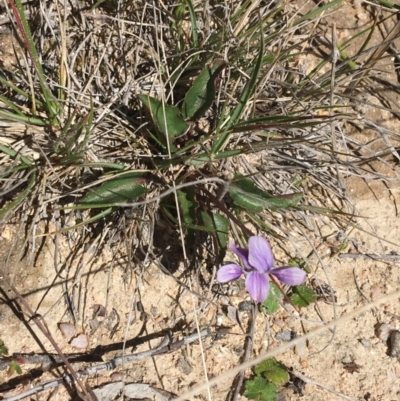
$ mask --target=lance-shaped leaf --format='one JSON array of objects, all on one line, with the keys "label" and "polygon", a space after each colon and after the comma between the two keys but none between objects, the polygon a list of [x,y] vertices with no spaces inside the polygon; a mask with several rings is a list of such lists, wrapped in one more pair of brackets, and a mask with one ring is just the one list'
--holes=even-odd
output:
[{"label": "lance-shaped leaf", "polygon": [[190,187],[183,190],[177,191],[179,203],[181,208],[183,220],[185,224],[188,228],[188,231],[186,235],[186,240],[188,245],[192,245],[194,241],[194,229],[192,228],[196,223],[196,211],[197,203],[195,197],[195,192],[193,187]]},{"label": "lance-shaped leaf", "polygon": [[209,212],[201,212],[201,216],[203,220],[205,226],[211,231],[215,230],[216,235],[220,249],[223,251],[227,248],[228,240],[229,223],[228,219],[224,216],[220,214]]},{"label": "lance-shaped leaf", "polygon": [[147,189],[138,183],[143,176],[143,172],[130,172],[120,175],[105,182],[98,187],[90,190],[90,192],[83,197],[79,204],[87,206],[109,205],[121,202],[127,202],[143,195],[147,192]]},{"label": "lance-shaped leaf", "polygon": [[248,210],[255,212],[260,212],[267,207],[273,209],[283,208],[284,209],[295,206],[302,198],[302,193],[295,193],[277,196],[273,196],[257,187],[250,179],[245,178],[239,180],[232,184],[229,190],[230,195],[236,205]]},{"label": "lance-shaped leaf", "polygon": [[203,116],[214,100],[217,80],[219,76],[226,64],[224,60],[220,59],[216,59],[211,65],[204,69],[194,81],[192,86],[187,93],[182,106],[182,114],[185,119],[195,120]]},{"label": "lance-shaped leaf", "polygon": [[160,101],[152,97],[145,95],[139,95],[139,98],[147,108],[153,123],[159,132],[165,135],[164,141],[165,143],[167,136],[171,142],[177,137],[184,134],[189,128],[189,124],[180,115],[179,110],[177,107],[164,104]]}]

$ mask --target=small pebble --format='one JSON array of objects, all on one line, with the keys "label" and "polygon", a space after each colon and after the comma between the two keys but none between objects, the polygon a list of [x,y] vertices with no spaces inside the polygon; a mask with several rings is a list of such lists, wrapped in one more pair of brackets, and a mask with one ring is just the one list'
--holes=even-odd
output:
[{"label": "small pebble", "polygon": [[281,332],[277,333],[275,337],[279,340],[286,341],[286,342],[291,340],[292,338],[292,331],[288,330],[282,330]]},{"label": "small pebble", "polygon": [[176,367],[177,366],[181,371],[183,374],[188,375],[193,371],[193,368],[191,364],[188,359],[181,355],[178,359]]},{"label": "small pebble", "polygon": [[400,331],[396,330],[391,331],[390,340],[389,356],[393,357],[397,357],[400,361]]},{"label": "small pebble", "polygon": [[295,353],[301,357],[306,358],[308,355],[308,349],[306,343],[306,341],[303,341],[301,342],[295,346]]},{"label": "small pebble", "polygon": [[370,348],[371,346],[371,342],[365,339],[360,339],[361,344],[366,348]]},{"label": "small pebble", "polygon": [[116,382],[123,381],[123,377],[124,378],[122,373],[116,372],[111,375],[111,380],[112,382]]},{"label": "small pebble", "polygon": [[[280,328],[283,329],[286,325],[286,323],[281,319],[275,319],[274,322],[274,326],[278,327],[276,328]],[[278,329],[275,330],[278,331]]]},{"label": "small pebble", "polygon": [[344,364],[348,364],[353,363],[354,360],[352,356],[351,355],[347,355],[343,357],[341,361],[343,365]]},{"label": "small pebble", "polygon": [[384,323],[385,324],[380,324],[377,330],[377,334],[378,338],[384,342],[387,342],[391,333],[394,329],[394,327],[393,325]]},{"label": "small pebble", "polygon": [[331,233],[332,235],[332,230],[330,226],[328,225],[323,225],[320,229],[320,230],[322,237],[328,237]]},{"label": "small pebble", "polygon": [[244,301],[239,304],[239,311],[242,312],[247,311],[251,311],[253,307],[253,302],[251,301]]}]

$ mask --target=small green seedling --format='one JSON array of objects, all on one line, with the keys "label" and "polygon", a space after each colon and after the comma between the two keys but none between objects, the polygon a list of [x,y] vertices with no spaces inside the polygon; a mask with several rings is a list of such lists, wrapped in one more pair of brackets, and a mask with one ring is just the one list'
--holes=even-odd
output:
[{"label": "small green seedling", "polygon": [[6,346],[5,346],[3,341],[0,338],[0,355],[6,355],[8,354],[8,350]]},{"label": "small green seedling", "polygon": [[269,358],[256,366],[254,370],[255,376],[250,380],[246,380],[243,395],[252,400],[271,401],[275,401],[278,396],[278,386],[286,384],[289,380],[289,375],[285,366],[274,359],[276,358]]}]

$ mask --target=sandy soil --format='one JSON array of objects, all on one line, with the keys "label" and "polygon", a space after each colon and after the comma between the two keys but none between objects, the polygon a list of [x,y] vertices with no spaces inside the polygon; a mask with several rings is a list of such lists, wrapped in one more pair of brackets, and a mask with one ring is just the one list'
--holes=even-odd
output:
[{"label": "sandy soil", "polygon": [[[194,331],[193,302],[196,307],[200,328],[210,327],[214,330],[229,326],[229,335],[205,339],[202,346],[196,343],[172,353],[125,365],[89,380],[90,385],[95,387],[114,380],[118,371],[126,382],[144,382],[178,395],[204,380],[202,357],[203,350],[208,378],[214,377],[239,364],[243,353],[247,323],[247,312],[238,312],[243,329],[226,316],[224,304],[228,301],[231,306],[237,306],[249,296],[240,288],[232,296],[215,299],[215,304],[208,305],[181,288],[176,282],[154,266],[147,267],[143,274],[127,277],[121,267],[111,265],[111,252],[100,259],[84,264],[86,268],[75,275],[71,266],[59,275],[54,271],[52,250],[48,247],[35,265],[27,266],[23,263],[15,263],[13,268],[14,284],[35,311],[45,319],[51,332],[65,354],[72,354],[82,350],[72,348],[57,327],[60,322],[74,322],[66,310],[61,283],[70,278],[70,289],[73,283],[84,292],[75,325],[78,333],[87,333],[90,339],[89,350],[95,350],[97,346],[103,346],[102,360],[106,361],[121,353],[124,339],[154,338],[148,341],[137,341],[134,352],[139,352],[157,346],[166,330],[172,330],[176,339]],[[293,350],[288,350],[277,358],[288,367],[293,368],[318,384],[306,384],[303,400],[340,400],[344,398],[331,393],[330,388],[357,400],[400,400],[400,394],[397,384],[400,377],[399,359],[388,356],[388,344],[377,336],[378,324],[387,323],[400,330],[400,301],[396,299],[337,327],[334,334],[327,331]],[[399,260],[340,259],[336,256],[324,260],[325,273],[320,269],[313,275],[326,283],[326,273],[337,296],[336,317],[357,309],[368,301],[377,299],[398,289],[400,285]],[[396,251],[400,242],[400,221],[393,200],[382,184],[378,200],[361,180],[352,179],[348,185],[360,215],[366,217],[352,234],[348,252],[388,255]],[[302,321],[282,310],[272,317],[259,314],[257,318],[253,356],[284,343],[274,336],[289,329],[300,335],[320,325],[321,317],[328,322],[334,317],[333,305],[320,299],[315,306],[302,310]],[[49,342],[39,331],[33,322],[23,323],[8,306],[2,303],[0,307],[1,321],[1,338],[5,341],[10,353],[31,353],[54,352]],[[23,364],[23,377],[7,378],[3,371],[1,379],[5,391],[7,382],[16,387],[5,392],[17,393],[53,378],[53,370],[36,377],[40,365]],[[214,400],[224,400],[233,381],[227,378],[211,391]],[[110,318],[96,318],[102,325],[94,330],[93,307],[97,304],[104,305]],[[1,246],[3,252],[7,250],[11,233],[7,228],[3,230]],[[301,397],[290,389],[282,389],[286,400],[297,400]],[[71,399],[65,388],[59,387],[57,399]],[[113,310],[118,314],[120,322],[111,338],[116,322]],[[145,308],[143,313],[138,312],[136,307],[139,300]],[[194,290],[204,294],[204,290],[194,283]],[[120,344],[108,352],[107,345]],[[34,332],[44,348],[39,347]],[[208,399],[203,395],[192,399]],[[13,299],[13,294],[8,291],[7,296]],[[129,346],[125,353],[133,352]],[[74,364],[76,369],[84,365]]]}]

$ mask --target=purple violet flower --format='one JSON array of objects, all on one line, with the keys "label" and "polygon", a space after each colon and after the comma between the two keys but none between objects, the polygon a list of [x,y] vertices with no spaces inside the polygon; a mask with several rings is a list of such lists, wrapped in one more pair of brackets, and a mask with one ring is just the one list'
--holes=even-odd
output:
[{"label": "purple violet flower", "polygon": [[265,238],[258,236],[251,236],[248,242],[248,249],[241,248],[237,248],[234,244],[230,244],[230,248],[242,261],[245,267],[243,268],[236,264],[228,264],[221,267],[217,274],[217,280],[222,283],[233,281],[239,279],[242,274],[246,275],[245,285],[252,299],[258,302],[263,302],[268,298],[270,287],[268,274],[272,274],[283,283],[289,285],[294,286],[302,284],[306,278],[306,272],[298,267],[294,267],[286,266],[274,268],[274,259],[271,248],[268,242]]}]

